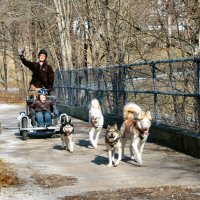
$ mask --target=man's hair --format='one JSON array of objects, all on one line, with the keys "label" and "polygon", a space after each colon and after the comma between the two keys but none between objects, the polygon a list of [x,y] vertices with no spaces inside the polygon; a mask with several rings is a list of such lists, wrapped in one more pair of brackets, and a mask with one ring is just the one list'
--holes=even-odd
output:
[{"label": "man's hair", "polygon": [[45,54],[45,55],[47,59],[48,54],[46,50],[45,49],[41,49],[38,54],[38,58],[39,58],[41,54]]}]

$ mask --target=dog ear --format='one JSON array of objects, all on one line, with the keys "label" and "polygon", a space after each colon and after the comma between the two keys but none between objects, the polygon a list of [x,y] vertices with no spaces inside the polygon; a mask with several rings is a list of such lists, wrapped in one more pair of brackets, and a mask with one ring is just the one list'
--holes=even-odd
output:
[{"label": "dog ear", "polygon": [[141,120],[142,118],[142,113],[138,113],[140,114],[134,115],[134,119],[132,120]]},{"label": "dog ear", "polygon": [[107,130],[109,130],[110,126],[109,124],[107,127]]},{"label": "dog ear", "polygon": [[71,119],[70,117],[68,122],[71,124]]},{"label": "dog ear", "polygon": [[118,129],[117,123],[115,123],[114,126],[115,129]]},{"label": "dog ear", "polygon": [[150,111],[147,111],[146,114],[149,119],[152,120],[152,117]]},{"label": "dog ear", "polygon": [[61,124],[64,124],[66,121],[66,116],[62,116],[61,119]]}]

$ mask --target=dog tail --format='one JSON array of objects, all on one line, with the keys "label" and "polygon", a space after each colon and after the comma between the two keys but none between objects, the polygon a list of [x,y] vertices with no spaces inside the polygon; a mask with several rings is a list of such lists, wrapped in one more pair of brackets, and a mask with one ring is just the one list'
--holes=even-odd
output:
[{"label": "dog tail", "polygon": [[99,101],[97,99],[93,99],[91,102],[91,108],[98,109],[101,111],[101,107]]},{"label": "dog tail", "polygon": [[131,119],[129,120],[136,118],[138,118],[140,113],[141,113],[141,108],[137,105],[134,103],[129,103],[125,105],[124,108],[123,112],[123,116],[125,120],[127,119]]},{"label": "dog tail", "polygon": [[61,124],[63,124],[67,122],[70,122],[71,120],[71,119],[68,115],[64,113],[65,114],[61,114],[60,118]]}]

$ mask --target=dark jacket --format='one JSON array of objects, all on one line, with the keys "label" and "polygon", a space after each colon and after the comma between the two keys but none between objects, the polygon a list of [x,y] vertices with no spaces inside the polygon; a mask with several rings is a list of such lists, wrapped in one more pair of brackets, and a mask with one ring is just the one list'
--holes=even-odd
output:
[{"label": "dark jacket", "polygon": [[48,100],[48,98],[43,104],[39,99],[35,99],[32,104],[31,107],[35,109],[35,112],[41,112],[45,111],[50,112],[55,112],[53,113],[57,115],[58,114],[58,110],[57,110],[56,106],[52,100]]},{"label": "dark jacket", "polygon": [[20,56],[20,58],[23,64],[31,70],[33,74],[32,75],[32,80],[30,82],[30,86],[32,83],[35,87],[40,88],[44,87],[49,90],[52,91],[54,82],[54,72],[51,66],[46,63],[48,62],[44,62],[44,64],[42,66],[38,63],[40,62],[32,62],[28,61],[22,56]]}]

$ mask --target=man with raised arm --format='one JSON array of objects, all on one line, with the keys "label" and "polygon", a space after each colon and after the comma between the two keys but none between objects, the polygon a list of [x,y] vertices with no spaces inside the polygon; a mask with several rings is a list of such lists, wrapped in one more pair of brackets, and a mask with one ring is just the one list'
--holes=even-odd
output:
[{"label": "man with raised arm", "polygon": [[41,49],[38,54],[38,62],[32,62],[25,59],[24,54],[24,48],[19,48],[18,51],[20,58],[23,64],[27,67],[32,71],[32,79],[30,82],[30,89],[34,90],[38,88],[42,88],[44,87],[50,91],[54,90],[53,89],[54,79],[54,72],[52,67],[48,64],[46,60],[48,55],[47,51],[45,49]]}]

